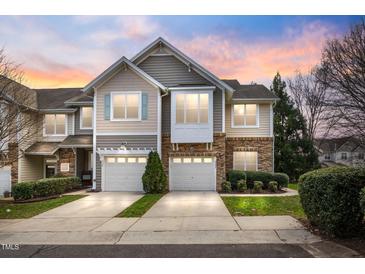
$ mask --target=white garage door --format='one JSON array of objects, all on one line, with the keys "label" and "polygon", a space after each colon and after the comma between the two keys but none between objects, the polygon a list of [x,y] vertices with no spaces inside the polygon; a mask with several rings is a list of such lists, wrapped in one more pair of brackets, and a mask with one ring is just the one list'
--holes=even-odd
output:
[{"label": "white garage door", "polygon": [[0,196],[3,196],[4,192],[7,191],[11,192],[11,170],[10,166],[8,166],[0,168]]},{"label": "white garage door", "polygon": [[211,191],[216,191],[216,169],[215,158],[209,157],[175,157],[170,159],[170,175],[169,179],[170,185],[170,190],[179,190],[188,191],[192,190]]},{"label": "white garage door", "polygon": [[105,161],[104,176],[104,191],[143,191],[142,179],[147,161],[147,157],[131,157],[106,157]]}]

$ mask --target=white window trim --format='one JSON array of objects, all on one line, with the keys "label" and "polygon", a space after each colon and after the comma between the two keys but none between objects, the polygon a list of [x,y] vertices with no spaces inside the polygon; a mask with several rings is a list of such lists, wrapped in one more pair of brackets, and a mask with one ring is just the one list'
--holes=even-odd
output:
[{"label": "white window trim", "polygon": [[[206,92],[187,92],[181,93],[177,92],[176,95],[184,94],[184,122],[182,123],[177,123],[176,120],[176,113],[177,109],[176,106],[176,102],[177,96],[175,96],[175,123],[177,126],[186,125],[200,125],[204,126],[209,124],[209,111],[210,113],[209,98],[210,94]],[[196,93],[198,96],[198,122],[196,123],[187,123],[186,120],[187,113],[186,106],[186,99],[187,95],[191,95],[191,94],[195,95]],[[204,123],[201,123],[200,120],[200,95],[202,94],[207,94],[208,96],[208,121]]]},{"label": "white window trim", "polygon": [[[93,129],[93,108],[92,106],[82,106],[84,107],[80,107],[80,129],[86,130],[87,129]],[[86,108],[90,108],[92,109],[92,113],[91,117],[92,121],[91,123],[91,127],[84,127],[83,124],[83,109],[86,107]]]},{"label": "white window trim", "polygon": [[[233,169],[235,169],[235,153],[244,152],[256,152],[256,164],[255,171],[258,171],[258,152],[256,151],[233,151]],[[243,171],[247,171],[247,165],[246,161],[244,161],[244,165],[243,169],[244,167]],[[240,168],[239,170],[241,170]]]},{"label": "white window trim", "polygon": [[[45,119],[46,115],[61,115],[64,113],[58,113],[54,114],[52,113],[48,113],[43,116],[43,136],[47,137],[50,136],[55,136],[55,137],[59,136],[63,137],[64,136],[68,136],[68,114],[64,114],[65,116],[65,134],[46,134],[46,123]],[[54,128],[56,127],[56,123],[55,122]]]},{"label": "white window trim", "polygon": [[[260,120],[259,113],[259,108],[260,110],[259,104],[255,104],[256,106],[256,125],[248,125],[250,126],[245,125],[241,126],[239,125],[235,125],[234,122],[234,105],[246,105],[251,103],[241,103],[239,104],[232,104],[231,107],[231,128],[259,128],[259,118]],[[246,122],[246,115],[244,113],[245,120],[245,124]],[[246,111],[246,106],[245,108],[245,113]]]},{"label": "white window trim", "polygon": [[[126,92],[111,92],[110,117],[110,121],[142,121],[141,117],[142,107],[142,92],[140,91],[128,91]],[[139,96],[139,103],[138,114],[138,118],[127,118],[123,119],[119,118],[114,118],[114,114],[113,99],[115,95],[132,95],[134,94],[138,94]],[[125,114],[127,110],[127,108],[126,107],[125,110]]]}]

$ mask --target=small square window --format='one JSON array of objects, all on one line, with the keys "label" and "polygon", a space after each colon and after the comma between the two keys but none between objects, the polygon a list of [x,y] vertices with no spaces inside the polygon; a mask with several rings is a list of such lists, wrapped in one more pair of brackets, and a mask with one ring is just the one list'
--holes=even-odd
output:
[{"label": "small square window", "polygon": [[113,157],[108,157],[107,159],[107,163],[115,163],[115,158]]},{"label": "small square window", "polygon": [[117,160],[118,163],[125,163],[126,162],[126,158],[122,157],[118,157]]},{"label": "small square window", "polygon": [[173,163],[181,163],[181,158],[173,158]]},{"label": "small square window", "polygon": [[204,163],[212,163],[213,161],[213,159],[211,158],[204,158]]},{"label": "small square window", "polygon": [[183,158],[183,163],[191,163],[191,158]]},{"label": "small square window", "polygon": [[137,159],[135,158],[129,157],[128,159],[128,163],[136,163],[137,161]]},{"label": "small square window", "polygon": [[143,157],[139,157],[141,158],[138,158],[138,163],[147,163],[147,158]]}]

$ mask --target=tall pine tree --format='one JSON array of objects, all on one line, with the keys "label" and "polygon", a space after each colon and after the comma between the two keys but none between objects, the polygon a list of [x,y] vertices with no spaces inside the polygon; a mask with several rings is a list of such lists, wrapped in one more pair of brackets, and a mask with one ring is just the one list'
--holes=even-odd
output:
[{"label": "tall pine tree", "polygon": [[273,110],[274,112],[274,125],[275,147],[274,153],[275,165],[275,171],[287,173],[292,180],[296,180],[302,174],[319,166],[318,159],[313,143],[310,139],[307,132],[306,121],[299,111],[295,107],[286,90],[286,83],[281,78],[280,74],[277,73],[272,83],[271,90],[280,100],[276,102]]}]

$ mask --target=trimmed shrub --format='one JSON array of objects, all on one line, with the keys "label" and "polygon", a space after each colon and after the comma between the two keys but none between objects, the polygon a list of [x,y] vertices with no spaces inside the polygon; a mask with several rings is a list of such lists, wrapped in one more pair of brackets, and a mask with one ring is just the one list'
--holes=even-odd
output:
[{"label": "trimmed shrub", "polygon": [[360,192],[360,207],[361,207],[364,214],[365,214],[365,187],[363,187]]},{"label": "trimmed shrub", "polygon": [[15,200],[26,200],[34,198],[49,197],[49,196],[58,195],[74,189],[77,189],[81,187],[81,182],[80,178],[76,177],[60,177],[58,178],[48,178],[30,182],[25,182],[19,183],[14,185],[12,190],[13,192],[13,196]]},{"label": "trimmed shrub", "polygon": [[268,185],[268,187],[269,191],[274,192],[274,193],[278,191],[278,183],[275,181],[270,181]]},{"label": "trimmed shrub", "polygon": [[21,182],[23,183],[19,183],[12,186],[12,194],[14,199],[17,200],[24,200],[31,199],[33,196],[34,191],[33,190],[33,186],[35,182]]},{"label": "trimmed shrub", "polygon": [[145,171],[142,178],[143,188],[146,193],[162,193],[166,191],[167,189],[167,178],[165,173],[163,169],[163,166],[158,153],[157,152],[153,152],[151,151],[148,156],[148,160],[146,166]]},{"label": "trimmed shrub", "polygon": [[231,182],[233,188],[237,190],[237,184],[239,180],[246,180],[247,187],[251,190],[254,186],[254,181],[261,181],[263,184],[263,188],[267,189],[270,181],[276,181],[278,184],[278,189],[279,189],[288,185],[289,181],[289,176],[284,173],[274,173],[259,171],[246,171],[236,170],[232,170],[228,172],[227,176],[227,180]]},{"label": "trimmed shrub", "polygon": [[360,206],[360,189],[365,186],[365,169],[345,167],[333,167],[328,168],[320,169],[303,174],[299,179],[299,189],[300,199],[305,213],[312,224],[316,225],[324,232],[332,236],[345,237],[350,236],[358,232],[362,225],[364,214]]},{"label": "trimmed shrub", "polygon": [[247,184],[245,180],[239,180],[237,184],[237,189],[239,192],[243,192],[247,190]]},{"label": "trimmed shrub", "polygon": [[244,171],[238,170],[230,170],[227,175],[227,180],[230,182],[233,189],[237,189],[237,184],[239,180],[246,180],[246,176]]},{"label": "trimmed shrub", "polygon": [[272,176],[273,181],[276,181],[278,184],[278,189],[281,189],[283,187],[287,187],[289,183],[289,176],[287,174],[283,173],[273,173]]},{"label": "trimmed shrub", "polygon": [[263,188],[263,182],[259,181],[254,181],[253,191],[256,193],[261,193]]},{"label": "trimmed shrub", "polygon": [[228,193],[232,192],[232,190],[231,183],[228,181],[224,181],[222,184],[222,191],[226,193]]}]

